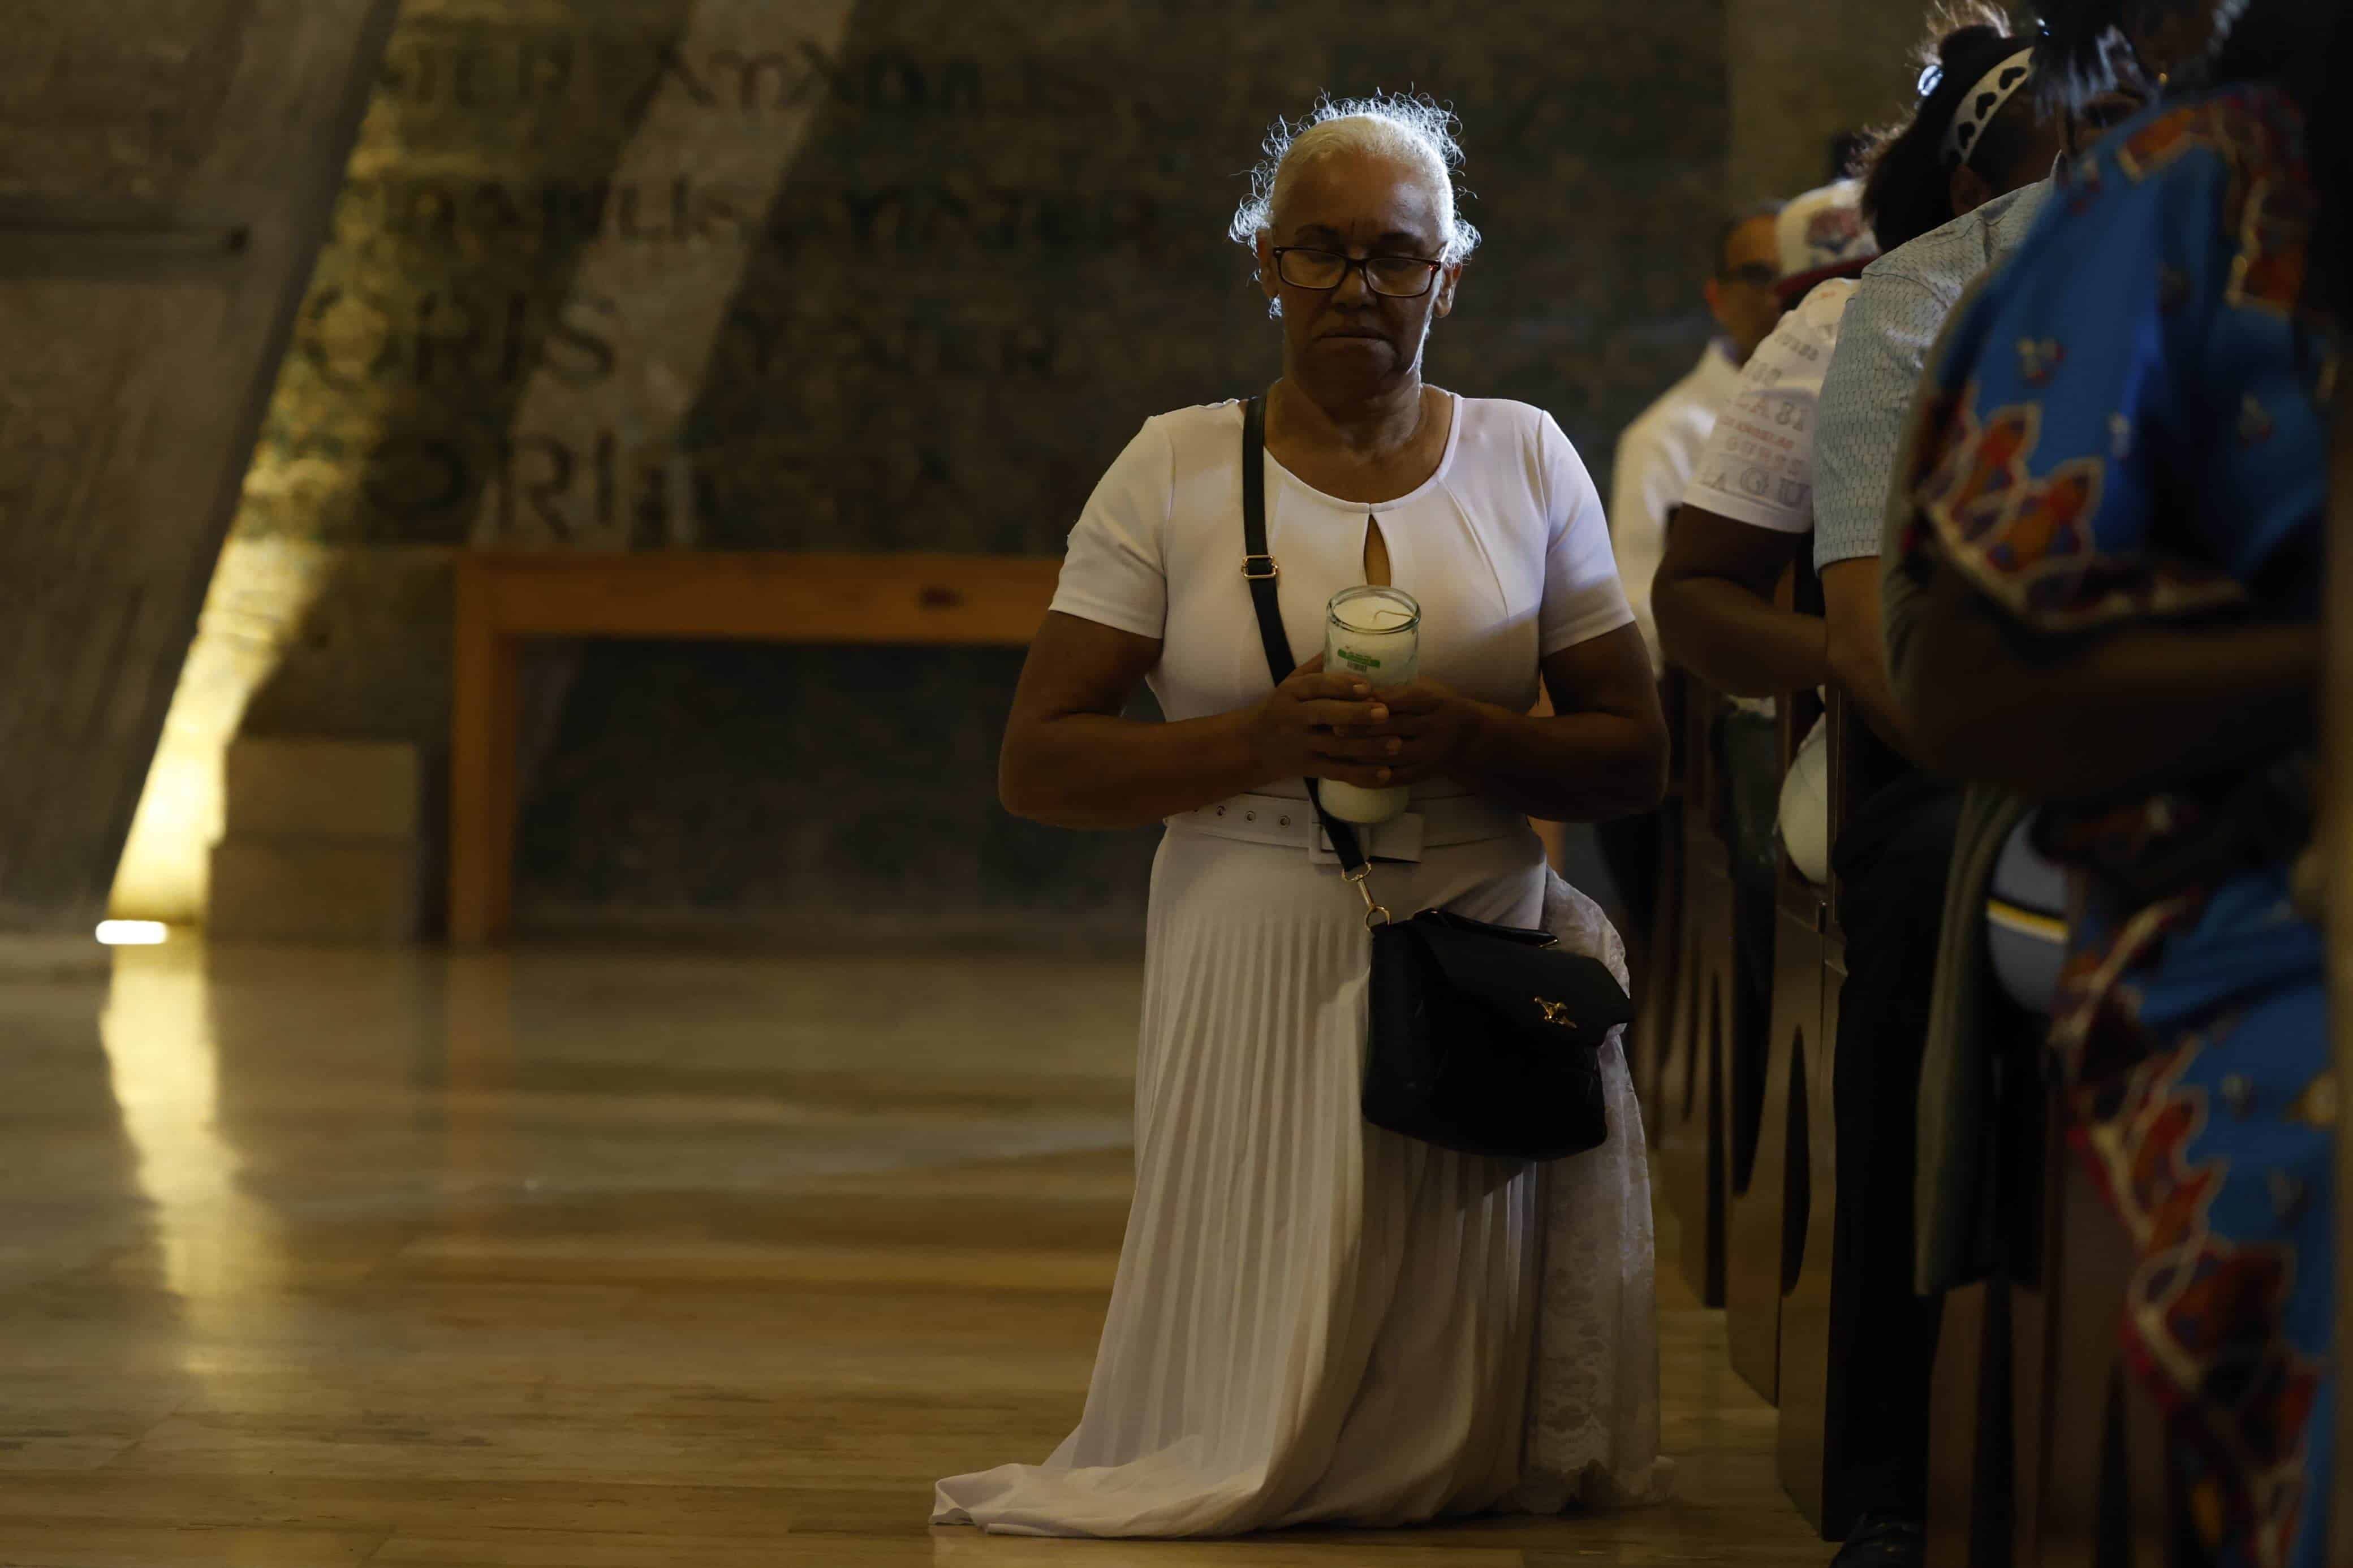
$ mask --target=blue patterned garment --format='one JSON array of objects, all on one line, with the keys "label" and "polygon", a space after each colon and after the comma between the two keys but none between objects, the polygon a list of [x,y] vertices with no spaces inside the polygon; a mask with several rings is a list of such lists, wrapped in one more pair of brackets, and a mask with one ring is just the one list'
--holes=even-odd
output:
[{"label": "blue patterned garment", "polygon": [[[1911,521],[1897,531],[1906,571],[1955,570],[2027,635],[2073,637],[2135,621],[2243,615],[2316,619],[2336,328],[2301,310],[2315,207],[2298,111],[2283,94],[2249,87],[2166,104],[2117,131],[2063,182],[2031,237],[1957,321],[1925,408]],[[2052,1040],[2072,1092],[2074,1143],[2137,1246],[2124,1332],[2127,1359],[2167,1412],[2168,1456],[2189,1520],[2219,1568],[2326,1568],[2334,1377],[2329,1369],[2335,1247],[2332,1159],[2337,1089],[2330,1066],[2320,932],[2291,905],[2286,865],[2209,878],[2149,902],[2120,890],[2218,807],[2226,780],[2100,811],[2047,811],[2046,842],[2080,873],[2087,900],[2061,981]]]}]

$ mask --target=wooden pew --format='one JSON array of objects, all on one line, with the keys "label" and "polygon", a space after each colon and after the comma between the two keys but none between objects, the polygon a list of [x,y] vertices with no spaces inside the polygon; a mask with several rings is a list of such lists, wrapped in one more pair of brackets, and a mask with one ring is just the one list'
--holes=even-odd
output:
[{"label": "wooden pew", "polygon": [[[2159,1420],[2152,1400],[2123,1364],[2119,1331],[2135,1255],[2129,1238],[2078,1159],[2068,1151],[2055,1100],[2047,1124],[2037,1256],[2031,1264],[1949,1295],[1932,1427],[1930,1568],[2178,1568],[2184,1522],[2166,1478]],[[1964,1420],[1979,1423],[2008,1439],[1978,1440],[1959,1455]]]},{"label": "wooden pew", "polygon": [[1655,1148],[1664,1134],[1661,1106],[1679,981],[1679,935],[1682,930],[1683,850],[1682,830],[1688,748],[1683,728],[1683,694],[1681,680],[1669,680],[1662,693],[1672,751],[1666,796],[1661,809],[1652,917],[1639,971],[1633,974],[1637,1017],[1627,1037],[1630,1072],[1643,1111],[1647,1143]]},{"label": "wooden pew", "polygon": [[[1816,1096],[1815,1060],[1825,1007],[1824,961],[1830,914],[1828,889],[1810,882],[1782,853],[1777,886],[1773,998],[1758,1124],[1746,1168],[1734,1170],[1726,1242],[1727,1340],[1735,1371],[1768,1403],[1779,1401],[1784,1297],[1796,1285],[1811,1232],[1815,1131],[1827,1109],[1827,1082]],[[1779,705],[1779,759],[1784,778],[1820,707],[1810,692],[1786,697]],[[1783,1421],[1810,1419],[1810,1407],[1802,1401]],[[1826,1250],[1830,1232],[1823,1230],[1819,1240]]]},{"label": "wooden pew", "polygon": [[[1784,902],[1780,935],[1810,922],[1817,935],[1803,946],[1819,979],[1818,1023],[1794,1060],[1803,1066],[1802,1098],[1793,1089],[1790,1125],[1803,1129],[1804,1218],[1791,1220],[1780,1328],[1781,1383],[1780,1477],[1801,1512],[1831,1539],[1842,1539],[1852,1523],[1853,1510],[1838,1470],[1846,1445],[1835,1415],[1840,1376],[1833,1339],[1837,1183],[1835,1075],[1842,990],[1848,975],[1845,934],[1838,917],[1838,882],[1834,874],[1818,899],[1793,896]],[[1831,841],[1834,846],[1849,815],[1857,718],[1834,690],[1826,711],[1829,754]],[[1807,1017],[1802,992],[1793,1001],[1793,1023]],[[1805,970],[1799,969],[1792,980],[1801,987]]]},{"label": "wooden pew", "polygon": [[2034,1430],[2023,1436],[2032,1466],[2019,1494],[2020,1550],[2025,1562],[2045,1568],[2174,1568],[2166,1547],[2176,1532],[2171,1489],[2165,1484],[2160,1435],[2151,1403],[2123,1365],[2119,1332],[2135,1255],[2129,1238],[2081,1163],[2055,1136],[2045,1170],[2043,1297],[2030,1326],[2040,1359],[2041,1386],[2022,1408]]},{"label": "wooden pew", "polygon": [[2019,1023],[2020,1037],[2006,1047],[2003,1089],[1997,1101],[1996,1257],[1989,1279],[1947,1292],[1932,1400],[1927,1568],[2176,1568],[2183,1523],[2164,1475],[2158,1419],[2148,1395],[2123,1367],[2119,1334],[2134,1255],[2129,1238],[2066,1141],[2067,1105],[2047,1081],[2046,1021],[2037,1016]]},{"label": "wooden pew", "polygon": [[2044,1286],[2045,1167],[2064,1155],[2046,1078],[2045,1018],[2020,1013],[2011,1026],[2011,1037],[1992,1047],[2000,1055],[2000,1088],[1988,1102],[1994,1142],[1987,1170],[1997,1185],[1991,1197],[1995,1248],[1989,1278],[1946,1291],[1931,1396],[1927,1568],[2004,1568],[2033,1558],[2021,1551],[2041,1488],[2042,1429],[2033,1416],[2043,1402],[2049,1295]]},{"label": "wooden pew", "polygon": [[1657,1117],[1662,1189],[1680,1225],[1682,1269],[1693,1290],[1710,1307],[1725,1301],[1725,1240],[1731,1176],[1731,1092],[1737,989],[1732,851],[1716,829],[1725,787],[1713,742],[1713,731],[1723,700],[1680,671],[1669,672],[1683,718],[1683,784],[1681,842],[1681,907],[1675,930],[1673,997],[1660,1056]]}]

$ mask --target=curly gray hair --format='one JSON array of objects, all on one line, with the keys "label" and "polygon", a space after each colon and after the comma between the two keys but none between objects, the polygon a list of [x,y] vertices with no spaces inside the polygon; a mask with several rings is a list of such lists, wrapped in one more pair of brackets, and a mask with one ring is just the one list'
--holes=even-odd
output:
[{"label": "curly gray hair", "polygon": [[1479,231],[1460,216],[1461,202],[1470,195],[1456,174],[1464,156],[1456,137],[1460,122],[1451,111],[1425,95],[1377,93],[1370,97],[1341,100],[1322,97],[1297,125],[1278,118],[1265,138],[1262,159],[1251,172],[1251,188],[1229,224],[1229,237],[1253,250],[1261,236],[1271,231],[1274,212],[1301,168],[1316,160],[1347,150],[1392,158],[1416,167],[1428,178],[1440,200],[1441,260],[1456,264],[1468,258],[1480,242]]}]

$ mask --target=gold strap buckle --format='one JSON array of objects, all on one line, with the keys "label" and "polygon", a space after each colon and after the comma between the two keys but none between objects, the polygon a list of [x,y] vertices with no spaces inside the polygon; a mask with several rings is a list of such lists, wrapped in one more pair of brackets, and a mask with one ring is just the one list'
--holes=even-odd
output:
[{"label": "gold strap buckle", "polygon": [[[1280,577],[1280,567],[1275,558],[1270,554],[1245,555],[1242,570],[1245,578],[1251,581],[1270,581]],[[1255,563],[1264,563],[1265,568],[1262,572],[1254,568]]]},{"label": "gold strap buckle", "polygon": [[1352,873],[1344,868],[1344,879],[1356,888],[1366,907],[1365,923],[1367,930],[1373,929],[1377,922],[1374,917],[1378,916],[1377,923],[1384,926],[1392,923],[1393,917],[1388,910],[1376,901],[1369,889],[1370,864],[1369,858],[1361,869]]}]

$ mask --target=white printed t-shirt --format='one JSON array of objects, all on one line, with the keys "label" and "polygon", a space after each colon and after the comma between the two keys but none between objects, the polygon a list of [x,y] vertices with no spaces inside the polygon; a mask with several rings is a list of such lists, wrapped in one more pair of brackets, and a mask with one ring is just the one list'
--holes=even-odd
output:
[{"label": "white printed t-shirt", "polygon": [[[1684,503],[1772,531],[1809,535],[1814,529],[1814,460],[1820,395],[1855,282],[1839,279],[1820,284],[1787,315],[1744,370],[1740,388],[1722,413],[1684,497]],[[1828,878],[1826,751],[1820,721],[1806,739],[1783,789],[1779,827],[1793,860],[1810,879],[1822,884]]]},{"label": "white printed t-shirt", "polygon": [[1683,498],[1684,503],[1758,527],[1788,533],[1810,533],[1813,524],[1814,443],[1820,395],[1844,313],[1857,286],[1851,280],[1838,279],[1820,285],[1788,313],[1745,367],[1738,390],[1721,414]]}]

